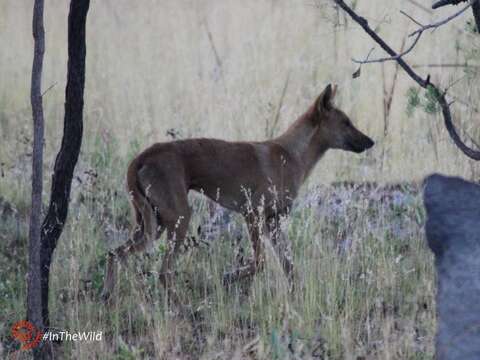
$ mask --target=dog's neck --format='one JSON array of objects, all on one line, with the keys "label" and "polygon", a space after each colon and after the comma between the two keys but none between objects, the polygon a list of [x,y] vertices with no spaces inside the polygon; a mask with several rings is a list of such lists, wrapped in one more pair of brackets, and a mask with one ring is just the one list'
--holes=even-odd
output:
[{"label": "dog's neck", "polygon": [[280,136],[272,140],[274,142],[282,146],[290,155],[304,164],[305,175],[308,175],[315,165],[325,153],[329,149],[326,140],[319,132],[318,125],[315,124],[317,114],[316,113],[315,105],[312,105],[308,111],[299,118]]}]

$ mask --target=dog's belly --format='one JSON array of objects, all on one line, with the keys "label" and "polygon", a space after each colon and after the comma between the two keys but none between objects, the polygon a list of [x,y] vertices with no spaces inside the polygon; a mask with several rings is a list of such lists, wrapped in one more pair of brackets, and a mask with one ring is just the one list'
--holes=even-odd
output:
[{"label": "dog's belly", "polygon": [[229,186],[211,188],[191,188],[194,190],[206,196],[227,209],[244,214],[254,211],[256,213],[264,212],[268,217],[272,212],[277,213],[285,213],[291,206],[297,192],[286,188],[281,190],[275,187],[259,186],[258,187],[238,184],[235,185],[229,184]]},{"label": "dog's belly", "polygon": [[233,211],[243,213],[247,207],[249,194],[249,190],[244,190],[239,186],[234,190],[235,186],[234,188],[230,183],[229,186],[221,186],[211,187],[213,186],[203,187],[197,186],[190,188],[193,190],[208,197],[209,198],[219,204],[223,207]]}]

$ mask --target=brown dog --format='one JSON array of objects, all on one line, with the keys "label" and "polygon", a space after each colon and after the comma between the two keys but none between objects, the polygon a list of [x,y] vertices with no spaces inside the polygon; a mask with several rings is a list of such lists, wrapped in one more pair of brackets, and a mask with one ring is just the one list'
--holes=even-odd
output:
[{"label": "brown dog", "polygon": [[[171,288],[174,276],[172,266],[186,235],[191,214],[187,196],[190,190],[201,192],[224,207],[240,213],[245,217],[253,247],[254,257],[250,264],[225,275],[224,282],[233,281],[253,274],[262,267],[264,259],[261,234],[270,234],[274,246],[282,234],[279,228],[279,218],[287,213],[301,186],[317,162],[328,149],[339,149],[360,153],[373,146],[374,142],[354,127],[348,117],[332,103],[337,88],[328,85],[312,106],[279,137],[264,142],[230,142],[212,139],[192,139],[155,144],[136,157],[129,166],[127,176],[127,186],[135,216],[136,225],[129,241],[109,254],[103,296],[107,299],[114,285],[116,257],[124,258],[128,253],[142,250],[160,236],[163,231],[167,231],[167,250],[161,267],[160,278],[165,288]],[[288,278],[292,273],[292,259],[285,253],[280,253],[279,257]]]}]

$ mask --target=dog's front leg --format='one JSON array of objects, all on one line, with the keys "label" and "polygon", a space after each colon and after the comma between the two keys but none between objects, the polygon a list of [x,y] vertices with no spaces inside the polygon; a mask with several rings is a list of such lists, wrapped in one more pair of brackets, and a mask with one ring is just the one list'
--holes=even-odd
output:
[{"label": "dog's front leg", "polygon": [[264,222],[257,216],[253,214],[250,214],[245,217],[252,245],[254,258],[247,265],[239,267],[230,272],[224,274],[223,278],[223,282],[225,286],[244,278],[252,276],[257,272],[263,269],[265,260],[264,253],[264,246],[261,235],[266,234],[267,229]]},{"label": "dog's front leg", "polygon": [[279,215],[274,216],[267,221],[269,233],[272,244],[276,252],[283,269],[286,277],[289,282],[290,288],[293,290],[294,281],[293,280],[294,268],[292,256],[291,242],[290,242],[286,233],[282,230],[281,225],[281,219]]}]

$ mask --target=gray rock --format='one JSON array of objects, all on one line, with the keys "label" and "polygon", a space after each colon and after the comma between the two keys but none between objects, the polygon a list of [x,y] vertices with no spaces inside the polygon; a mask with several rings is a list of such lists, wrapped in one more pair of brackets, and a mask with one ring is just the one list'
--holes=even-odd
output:
[{"label": "gray rock", "polygon": [[425,180],[424,201],[427,212],[426,234],[429,246],[434,253],[438,287],[437,298],[438,327],[436,341],[436,360],[480,360],[480,186],[458,178],[447,177],[439,175],[432,175]]}]

